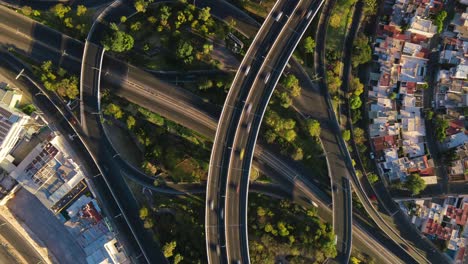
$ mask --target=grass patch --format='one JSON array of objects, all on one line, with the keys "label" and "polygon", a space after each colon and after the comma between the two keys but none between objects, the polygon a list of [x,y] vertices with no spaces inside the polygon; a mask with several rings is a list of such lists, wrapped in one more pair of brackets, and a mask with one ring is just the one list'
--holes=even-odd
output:
[{"label": "grass patch", "polygon": [[[338,0],[333,9],[327,31],[326,41],[327,49],[331,49],[339,51],[343,50],[343,45],[347,27],[351,24],[353,7],[356,1],[357,0]],[[339,22],[335,21],[339,19]],[[332,20],[337,19],[334,21]]]}]

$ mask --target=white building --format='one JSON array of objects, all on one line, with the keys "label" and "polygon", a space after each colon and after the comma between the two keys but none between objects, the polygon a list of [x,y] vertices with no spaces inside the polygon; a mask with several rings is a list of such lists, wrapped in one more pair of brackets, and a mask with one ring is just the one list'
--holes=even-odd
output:
[{"label": "white building", "polygon": [[0,102],[0,162],[7,156],[17,142],[22,131],[24,127],[29,121],[29,116],[14,110],[10,108],[5,104]]},{"label": "white building", "polygon": [[23,187],[33,194],[48,208],[57,212],[71,200],[87,187],[83,182],[84,176],[80,168],[63,150],[62,141],[59,135],[50,140],[40,143],[16,166],[11,163],[9,164],[10,176],[20,183]]},{"label": "white building", "polygon": [[409,29],[408,30],[409,32],[419,34],[429,38],[432,38],[437,31],[437,26],[433,25],[431,20],[425,19],[422,18],[418,16],[414,16],[411,20]]}]

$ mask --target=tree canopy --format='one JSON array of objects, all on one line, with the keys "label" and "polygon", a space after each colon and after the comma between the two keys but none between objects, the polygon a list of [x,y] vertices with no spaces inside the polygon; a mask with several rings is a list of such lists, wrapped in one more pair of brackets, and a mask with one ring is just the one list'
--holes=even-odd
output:
[{"label": "tree canopy", "polygon": [[194,49],[190,42],[186,41],[180,41],[177,46],[176,53],[176,57],[181,60],[186,64],[188,64],[192,63],[194,57],[193,56],[193,51]]},{"label": "tree canopy", "polygon": [[361,107],[362,106],[362,102],[360,97],[355,95],[352,95],[349,100],[351,110],[352,109],[357,109]]},{"label": "tree canopy", "polygon": [[318,138],[320,135],[321,129],[319,121],[318,121],[314,119],[308,119],[307,122],[307,126],[309,134],[313,137]]},{"label": "tree canopy", "polygon": [[316,46],[316,44],[314,40],[311,36],[309,36],[304,39],[304,49],[306,53],[313,53]]},{"label": "tree canopy", "polygon": [[412,174],[410,175],[409,175],[404,183],[404,185],[407,189],[411,191],[413,195],[416,195],[426,188],[426,185],[424,180],[423,180],[419,174]]},{"label": "tree canopy", "polygon": [[133,48],[134,44],[134,40],[132,36],[118,29],[118,27],[114,26],[111,25],[112,30],[113,29],[111,33],[107,35],[101,43],[104,47],[107,51],[108,50],[120,53],[121,52],[127,51]]},{"label": "tree canopy", "polygon": [[352,59],[352,65],[354,68],[360,65],[368,62],[371,60],[372,52],[370,45],[369,45],[367,36],[362,33],[360,33],[356,39],[355,39],[353,44]]}]

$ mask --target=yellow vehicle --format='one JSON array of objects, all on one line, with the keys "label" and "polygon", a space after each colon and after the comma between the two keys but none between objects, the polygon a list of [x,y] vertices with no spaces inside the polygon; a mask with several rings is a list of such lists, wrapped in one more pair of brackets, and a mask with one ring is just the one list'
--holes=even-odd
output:
[{"label": "yellow vehicle", "polygon": [[244,156],[245,149],[242,149],[240,152],[240,160],[242,160]]}]

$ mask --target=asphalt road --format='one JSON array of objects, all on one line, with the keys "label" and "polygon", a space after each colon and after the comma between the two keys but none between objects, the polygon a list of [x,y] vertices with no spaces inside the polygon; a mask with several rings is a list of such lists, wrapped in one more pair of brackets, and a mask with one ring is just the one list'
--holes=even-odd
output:
[{"label": "asphalt road", "polygon": [[[254,39],[243,60],[231,86],[223,108],[216,132],[211,155],[207,184],[205,219],[206,236],[208,263],[233,263],[240,262],[249,263],[248,248],[244,247],[241,254],[240,243],[246,243],[238,237],[238,232],[227,232],[235,227],[242,225],[241,229],[246,230],[246,220],[239,224],[239,217],[235,212],[236,207],[229,207],[229,199],[231,199],[230,188],[238,189],[237,185],[233,186],[227,180],[230,166],[229,162],[234,151],[239,154],[242,150],[233,148],[233,143],[237,126],[239,122],[240,114],[244,105],[250,85],[258,76],[263,59],[267,54],[269,48],[276,39],[277,35],[282,29],[282,22],[276,22],[273,16],[276,11],[272,11],[265,21]],[[292,1],[278,1],[275,5],[274,10],[281,10],[286,7],[293,8]],[[224,248],[219,255],[219,247]],[[246,188],[242,191],[246,197]]]},{"label": "asphalt road", "polygon": [[[87,180],[93,188],[93,192],[103,208],[105,214],[113,224],[114,228],[118,230],[118,239],[124,246],[132,259],[141,261],[141,254],[136,242],[126,221],[124,221],[123,214],[119,207],[115,199],[115,195],[110,191],[105,180],[97,169],[93,160],[86,148],[80,140],[76,139],[72,141],[65,135],[65,138],[76,152],[78,158],[83,168],[86,172]],[[14,85],[31,94],[41,94],[38,96],[34,96],[34,103],[40,111],[44,113],[44,117],[57,128],[60,133],[64,135],[74,134],[75,131],[67,120],[68,117],[64,118],[54,105],[35,85],[29,77],[34,75],[27,68],[21,79]],[[130,216],[135,216],[130,219],[131,224],[141,226],[140,235],[145,237],[145,241],[149,247],[153,244],[153,240],[143,228],[142,224],[138,217],[139,208],[135,208],[136,204],[126,184],[115,181],[110,181],[115,192],[119,192],[119,200],[121,208],[126,208]],[[5,64],[17,73],[25,67],[9,54],[2,51],[0,56]],[[98,155],[104,160],[100,165],[111,169],[109,173],[112,177],[120,177],[120,171],[115,171],[114,168],[119,168],[115,164],[109,163],[109,154],[105,149]],[[56,105],[63,107],[62,112],[65,107],[63,102],[51,98]]]},{"label": "asphalt road", "polygon": [[[274,36],[272,41],[266,36],[259,41],[267,41],[263,46],[268,53],[254,59],[262,63],[261,68],[255,72],[254,64],[250,61],[249,52],[240,67],[247,69],[251,64],[252,66],[247,75],[240,70],[229,91],[238,90],[237,98],[230,99],[235,93],[229,93],[223,113],[231,111],[235,115],[234,111],[240,112],[240,116],[231,123],[226,122],[230,119],[224,119],[222,114],[219,122],[218,129],[225,125],[228,133],[234,132],[232,145],[221,145],[227,140],[223,137],[220,146],[225,149],[225,156],[230,159],[227,172],[221,172],[221,177],[227,177],[225,209],[227,207],[225,220],[227,248],[229,260],[234,261],[241,260],[245,263],[249,263],[247,229],[247,196],[250,172],[254,151],[263,116],[274,89],[290,57],[305,30],[323,2],[319,1],[301,1],[295,4],[289,3],[284,7],[274,7],[266,20],[273,19],[283,12],[281,17],[274,24],[284,24],[280,31],[269,30]],[[235,108],[231,108],[230,100],[234,101]],[[249,78],[252,74],[256,74],[254,79],[250,81]],[[221,135],[222,131],[217,131],[217,135]],[[228,134],[227,142],[231,142]],[[214,150],[217,145],[215,140]],[[254,40],[258,40],[258,34]]]},{"label": "asphalt road", "polygon": [[110,22],[115,22],[123,15],[131,14],[135,10],[121,1],[114,4],[105,9],[93,25],[88,37],[90,41],[86,40],[83,56],[81,71],[80,90],[80,112],[81,126],[83,130],[83,135],[84,143],[91,154],[116,202],[121,210],[121,214],[127,223],[136,243],[141,250],[141,253],[148,263],[167,263],[167,260],[161,251],[159,243],[154,240],[149,232],[145,230],[139,217],[139,208],[137,203],[134,199],[126,182],[119,163],[114,159],[117,154],[113,148],[109,145],[102,124],[103,118],[100,105],[100,94],[101,72],[104,56],[104,49],[92,43],[94,37],[101,35],[105,30],[105,26],[103,21]]},{"label": "asphalt road", "polygon": [[[49,41],[47,45],[42,45],[42,43],[34,42],[31,41],[32,38],[26,38],[34,34],[34,38],[40,38],[41,34],[36,34],[32,29],[29,31],[22,28],[18,31],[14,30],[17,24],[12,25],[13,29],[4,26],[6,24],[18,21],[18,14],[16,16],[16,20],[11,20],[14,16],[9,19],[5,16],[0,17],[6,19],[1,21],[3,26],[0,28],[2,43],[9,43],[13,46],[19,46],[28,54],[30,53],[35,54],[36,58],[43,58],[42,60],[53,58],[54,61],[63,66],[67,66],[71,72],[74,66],[76,71],[78,71],[81,65],[70,55],[63,56],[61,52],[61,48],[65,49],[67,54],[71,54],[80,53],[81,48],[76,51],[70,48],[77,45],[65,37],[55,38],[59,40],[59,44],[56,43],[52,44]],[[118,83],[125,83],[130,90],[138,90],[142,95],[146,97],[147,104],[155,104],[157,105],[161,98],[157,98],[152,101],[148,96],[155,93],[159,96],[161,93],[150,87],[160,87],[149,74],[143,72],[142,75],[146,76],[143,80],[143,86],[138,87],[133,85],[133,78],[131,82],[127,80],[128,75],[123,74],[124,77],[118,76],[112,76],[119,79]],[[274,154],[268,156],[268,163],[274,167],[278,168],[284,172],[289,171],[290,174],[286,174],[287,177],[294,178],[296,174],[292,174],[291,169],[283,167],[284,164],[270,164],[271,160],[278,159]],[[183,108],[187,112],[192,112],[192,110],[184,106],[181,101],[172,99],[173,104],[176,104],[179,108]],[[184,124],[189,124],[189,127],[194,128],[193,124],[196,120],[189,118],[185,118],[190,120]],[[131,73],[131,76],[135,76],[132,68],[126,73]],[[307,183],[307,179],[302,178],[301,180]],[[178,113],[179,116],[184,116],[184,113]],[[122,70],[126,72],[127,68],[125,66]],[[306,183],[306,186],[310,188],[310,184]],[[134,88],[144,88],[144,90],[136,89]],[[213,113],[213,111],[208,110],[205,112],[209,112]],[[122,93],[122,89],[116,91]],[[196,99],[198,105],[200,100]],[[199,108],[196,105],[193,109]],[[82,54],[76,57],[80,58]],[[256,152],[260,149],[257,147]],[[297,177],[296,181],[300,179]],[[59,48],[53,49],[58,46]],[[172,109],[170,112],[174,112]]]},{"label": "asphalt road", "polygon": [[[2,239],[6,240],[9,245],[8,246],[14,247],[15,251],[23,257],[27,261],[30,263],[38,263],[44,260],[42,258],[39,254],[14,228],[8,222],[4,217],[0,215],[0,235]],[[3,245],[0,245],[0,263],[19,263],[8,251]]]},{"label": "asphalt road", "polygon": [[[367,196],[367,193],[372,193],[372,187],[365,181],[361,182],[354,169],[351,163],[351,159],[341,135],[336,118],[334,118],[334,122],[329,125],[335,128],[338,136],[335,136],[334,146],[338,147],[341,158],[336,160],[343,171],[350,180],[357,196],[366,211],[380,229],[398,245],[405,250],[419,263],[429,263],[433,261],[436,263],[445,263],[448,261],[446,257],[435,249],[428,241],[422,238],[423,237],[409,221],[407,217],[403,215],[386,190],[381,190],[376,194],[383,206],[394,219],[394,223],[384,219],[374,207]],[[352,44],[353,39],[352,35],[357,33],[359,19],[361,15],[363,2],[359,0],[356,5],[356,10],[353,15],[353,22],[347,35],[344,46],[343,71],[345,78],[349,78],[350,71]],[[318,38],[316,49],[315,60],[316,72],[321,76],[325,76],[325,63],[324,59],[325,45],[325,38]],[[330,104],[330,97],[327,92],[325,79],[321,79],[321,86],[325,94],[323,98]],[[322,29],[318,31],[319,36],[324,36],[326,33],[326,29]],[[326,144],[331,141],[322,140],[326,149]],[[345,79],[343,83],[346,89],[347,82]]]}]

